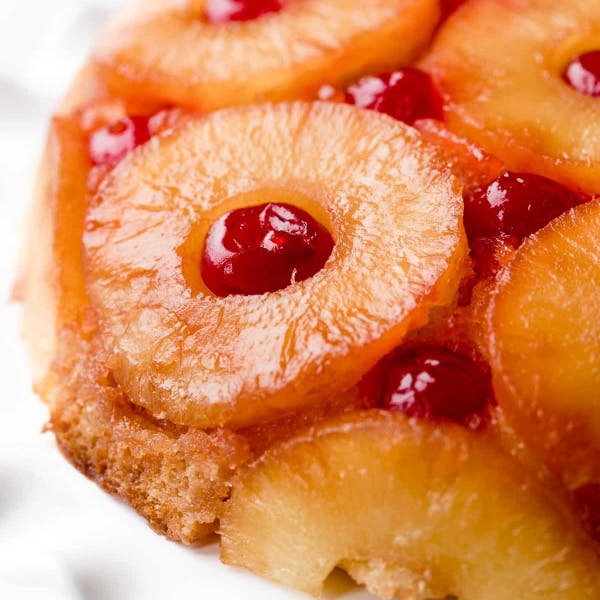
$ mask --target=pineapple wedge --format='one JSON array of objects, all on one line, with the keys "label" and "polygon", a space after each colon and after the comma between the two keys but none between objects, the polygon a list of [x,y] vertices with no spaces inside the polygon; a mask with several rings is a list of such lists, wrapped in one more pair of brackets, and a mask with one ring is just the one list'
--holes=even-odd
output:
[{"label": "pineapple wedge", "polygon": [[600,310],[600,251],[598,247],[600,236],[600,201],[594,201],[564,214],[528,240],[519,250],[513,260],[499,276],[487,313],[487,340],[496,396],[505,414],[529,446],[537,449],[571,489],[594,482],[600,483]]},{"label": "pineapple wedge", "polygon": [[475,433],[454,425],[408,420],[403,415],[370,410],[325,423],[271,450],[237,481],[221,522],[223,562],[245,567],[261,575],[317,596],[327,575],[339,564],[381,598],[423,599],[453,594],[464,600],[593,600],[600,596],[600,564],[589,543],[569,516],[517,462],[502,452],[488,433]]}]

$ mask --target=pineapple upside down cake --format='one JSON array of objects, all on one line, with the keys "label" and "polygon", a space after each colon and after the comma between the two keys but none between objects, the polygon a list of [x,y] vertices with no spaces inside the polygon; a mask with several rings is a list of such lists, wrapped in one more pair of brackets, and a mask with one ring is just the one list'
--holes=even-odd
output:
[{"label": "pineapple upside down cake", "polygon": [[598,600],[600,592],[600,6],[596,0],[148,0],[132,5],[111,23],[52,119],[31,213],[29,243],[16,289],[24,305],[24,334],[32,359],[35,390],[49,406],[50,425],[62,454],[80,471],[142,514],[156,531],[188,545],[218,533],[223,561],[317,596],[336,565],[381,598],[488,600]]}]

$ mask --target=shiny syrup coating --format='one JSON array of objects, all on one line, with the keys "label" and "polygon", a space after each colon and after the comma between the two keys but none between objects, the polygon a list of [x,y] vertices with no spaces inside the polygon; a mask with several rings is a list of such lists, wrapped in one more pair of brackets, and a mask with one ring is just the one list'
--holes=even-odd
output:
[{"label": "shiny syrup coating", "polygon": [[576,90],[586,95],[593,97],[600,97],[600,50],[594,50],[577,56],[568,64],[563,73],[564,80],[572,87]]},{"label": "shiny syrup coating", "polygon": [[428,74],[416,68],[408,67],[376,76],[367,76],[362,78],[356,83],[348,87],[345,97],[345,102],[361,107],[378,111],[410,125],[419,119],[431,118],[443,120],[443,105],[441,97],[435,87]]},{"label": "shiny syrup coating", "polygon": [[250,21],[267,14],[279,12],[282,8],[282,4],[281,0],[208,0],[204,10],[206,19],[209,23],[218,24],[239,21]]},{"label": "shiny syrup coating", "polygon": [[397,350],[390,356],[383,367],[380,402],[383,407],[390,410],[402,412],[412,417],[439,419],[446,419],[475,428],[480,424],[492,397],[492,393],[489,374],[467,357],[442,346],[424,346]]},{"label": "shiny syrup coating", "polygon": [[276,291],[311,277],[324,266],[333,249],[334,242],[330,232],[304,210],[292,205],[283,203],[269,203],[237,209],[227,213],[218,219],[211,227],[206,238],[202,254],[201,271],[205,285],[217,296],[227,296],[233,294],[253,295]]},{"label": "shiny syrup coating", "polygon": [[93,165],[113,167],[138,146],[143,144],[149,140],[151,136],[148,117],[140,116],[125,116],[98,129],[91,134],[89,140],[89,154]]}]

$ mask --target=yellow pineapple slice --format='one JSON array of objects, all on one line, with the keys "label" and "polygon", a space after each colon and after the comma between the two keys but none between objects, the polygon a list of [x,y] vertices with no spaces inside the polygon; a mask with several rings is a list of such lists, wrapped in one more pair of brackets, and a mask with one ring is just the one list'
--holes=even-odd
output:
[{"label": "yellow pineapple slice", "polygon": [[501,407],[527,444],[539,450],[550,465],[557,469],[569,487],[574,488],[592,481],[600,483],[600,251],[600,202],[594,201],[564,214],[531,238],[519,249],[512,261],[499,276],[487,313],[489,357],[493,372],[496,395]]},{"label": "yellow pineapple slice", "polygon": [[488,433],[475,433],[454,425],[409,420],[398,413],[368,411],[326,422],[268,452],[236,481],[221,522],[222,558],[227,564],[242,566],[260,575],[313,594],[318,594],[326,577],[337,564],[382,598],[401,598],[419,600],[451,594],[466,600],[582,600],[600,597],[600,561],[570,515],[551,499],[515,460],[502,452]]},{"label": "yellow pineapple slice", "polygon": [[376,0],[366,3],[362,0],[283,0],[281,10],[247,22],[209,23],[204,16],[206,2],[195,0],[143,0],[120,17],[101,39],[95,54],[95,59],[111,89],[119,96],[150,98],[206,111],[231,105],[263,101],[315,97],[322,84],[339,85],[367,72],[384,70],[413,60],[428,42],[438,21],[440,12],[438,0]]},{"label": "yellow pineapple slice", "polygon": [[[90,209],[84,239],[88,291],[97,310],[110,365],[131,401],[148,409],[155,416],[180,424],[211,427],[230,423],[241,427],[322,401],[350,387],[414,327],[426,321],[430,307],[452,302],[463,270],[466,247],[461,221],[462,203],[457,183],[447,171],[439,171],[434,150],[422,141],[416,131],[388,117],[344,104],[300,103],[231,108],[197,120],[132,152],[104,181]],[[324,268],[308,279],[264,295],[215,297],[205,286],[200,275],[200,258],[207,230],[220,216],[236,208],[283,200],[311,213],[332,232],[336,245]]]},{"label": "yellow pineapple slice", "polygon": [[598,99],[575,90],[563,80],[562,74],[573,58],[582,53],[599,48],[600,3],[580,0],[480,0],[467,3],[443,26],[425,63],[445,101],[445,119],[451,129],[473,140],[504,161],[510,170],[538,173],[594,194],[600,190],[600,124]]}]

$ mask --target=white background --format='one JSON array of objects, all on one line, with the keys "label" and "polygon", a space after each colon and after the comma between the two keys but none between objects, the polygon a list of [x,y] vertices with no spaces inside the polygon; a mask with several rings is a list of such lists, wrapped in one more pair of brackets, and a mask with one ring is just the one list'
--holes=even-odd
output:
[{"label": "white background", "polygon": [[[5,600],[167,600],[185,598],[235,600],[260,598],[264,600],[302,599],[306,596],[265,583],[250,574],[220,565],[215,544],[196,550],[170,543],[153,533],[132,510],[105,494],[79,474],[59,455],[51,435],[40,432],[47,415],[46,410],[30,391],[28,369],[18,335],[20,310],[8,302],[25,209],[28,204],[36,162],[39,158],[50,112],[89,50],[96,28],[122,1],[116,0],[0,0],[0,599]],[[334,577],[328,584],[325,598],[364,599],[371,597],[351,586],[346,580]]]}]

